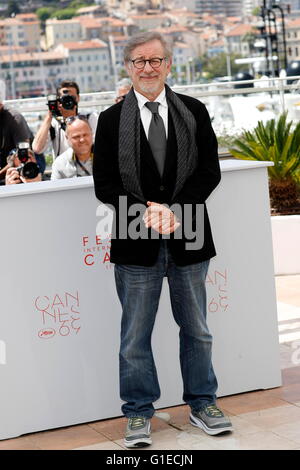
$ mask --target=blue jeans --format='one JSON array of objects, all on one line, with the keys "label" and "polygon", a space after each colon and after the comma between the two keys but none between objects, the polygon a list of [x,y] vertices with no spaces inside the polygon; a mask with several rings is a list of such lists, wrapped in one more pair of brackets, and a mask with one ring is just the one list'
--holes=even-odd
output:
[{"label": "blue jeans", "polygon": [[168,278],[173,317],[180,328],[180,362],[184,388],[183,399],[191,408],[197,411],[207,404],[215,403],[216,398],[217,382],[213,369],[211,360],[212,340],[206,322],[206,297],[205,280],[210,260],[182,267],[176,266],[167,247],[166,241],[162,241],[157,262],[154,266],[148,267],[132,265],[115,265],[115,276],[117,291],[123,310],[121,328],[120,367],[120,398],[125,402],[122,407],[123,414],[128,417],[137,416],[152,417],[154,413],[153,402],[160,398],[160,390],[151,345],[151,337],[159,302],[164,275]]}]

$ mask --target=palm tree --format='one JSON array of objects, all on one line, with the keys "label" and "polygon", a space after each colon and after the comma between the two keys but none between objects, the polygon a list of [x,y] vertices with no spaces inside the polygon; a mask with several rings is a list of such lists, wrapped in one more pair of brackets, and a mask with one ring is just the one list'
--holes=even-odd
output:
[{"label": "palm tree", "polygon": [[294,130],[291,130],[292,122],[287,122],[287,111],[279,116],[277,123],[274,118],[266,122],[259,121],[256,127],[253,131],[244,131],[242,135],[233,142],[234,147],[230,150],[233,156],[237,158],[252,160],[268,161],[272,161],[274,165],[268,168],[269,176],[269,183],[271,206],[279,212],[285,212],[289,211],[293,208],[299,207],[299,185],[297,182],[300,166],[300,123],[297,124]]}]

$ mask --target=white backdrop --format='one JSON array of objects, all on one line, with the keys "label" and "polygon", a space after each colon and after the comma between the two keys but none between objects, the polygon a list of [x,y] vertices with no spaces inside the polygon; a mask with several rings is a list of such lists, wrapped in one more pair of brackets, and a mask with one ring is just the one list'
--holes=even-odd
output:
[{"label": "white backdrop", "polygon": [[[117,416],[121,414],[120,407],[118,377],[118,362],[120,309],[115,290],[112,267],[109,263],[109,245],[95,235],[98,202],[95,198],[91,178],[85,178],[37,183],[0,188],[0,197],[2,226],[0,235],[2,251],[1,267],[0,364],[0,440],[20,434]],[[219,396],[272,387],[280,385],[279,354],[272,250],[266,166],[260,163],[223,161],[223,181],[208,201],[208,205],[218,256],[212,260],[207,278],[208,300],[208,322],[214,338],[213,361],[219,384]],[[153,346],[162,393],[157,409],[182,403],[182,387],[178,356],[178,329],[172,317],[166,283],[162,295],[153,338]]]}]

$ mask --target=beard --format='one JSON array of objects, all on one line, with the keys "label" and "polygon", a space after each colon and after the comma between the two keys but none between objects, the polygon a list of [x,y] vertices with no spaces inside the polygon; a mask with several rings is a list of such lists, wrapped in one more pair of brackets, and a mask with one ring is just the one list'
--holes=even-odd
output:
[{"label": "beard", "polygon": [[140,89],[145,93],[152,93],[150,94],[157,93],[161,88],[161,84],[160,80],[155,81],[157,82],[152,83],[148,83],[141,81],[139,84]]}]

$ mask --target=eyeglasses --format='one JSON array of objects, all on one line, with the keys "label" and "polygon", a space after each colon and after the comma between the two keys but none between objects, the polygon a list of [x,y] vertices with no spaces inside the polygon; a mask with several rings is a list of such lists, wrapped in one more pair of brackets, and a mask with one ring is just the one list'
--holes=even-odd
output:
[{"label": "eyeglasses", "polygon": [[147,61],[153,69],[158,69],[161,65],[163,60],[167,60],[167,57],[163,57],[165,58],[160,58],[142,59],[137,59],[131,60],[135,68],[139,69],[143,69],[146,65]]},{"label": "eyeglasses", "polygon": [[69,125],[77,119],[83,120],[84,121],[88,121],[88,117],[86,115],[82,114],[78,114],[78,115],[71,116],[66,118],[65,120],[65,124],[68,125]]}]

